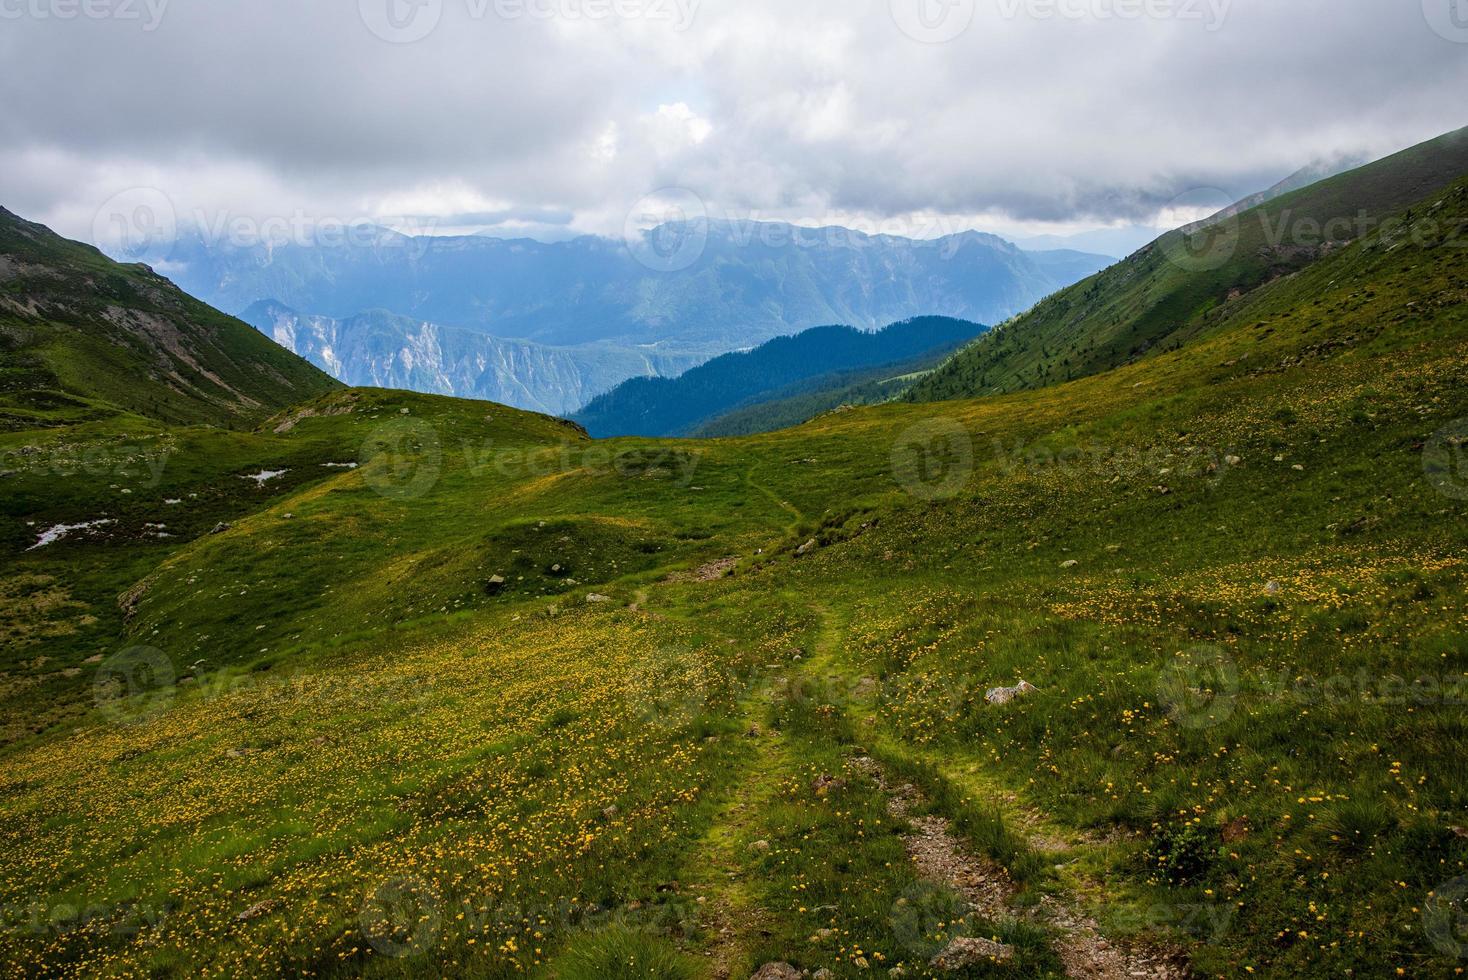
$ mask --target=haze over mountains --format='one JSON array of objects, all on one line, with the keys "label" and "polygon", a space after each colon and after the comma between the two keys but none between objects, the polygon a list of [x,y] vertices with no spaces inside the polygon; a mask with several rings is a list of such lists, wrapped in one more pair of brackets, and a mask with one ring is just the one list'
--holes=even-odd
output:
[{"label": "haze over mountains", "polygon": [[192,294],[245,319],[347,384],[394,384],[425,392],[494,399],[539,411],[570,412],[630,377],[677,374],[714,356],[829,323],[873,329],[918,315],[940,315],[986,323],[999,322],[1113,262],[1109,257],[1066,250],[1027,252],[996,236],[972,232],[929,240],[869,235],[843,228],[801,229],[783,223],[701,221],[662,225],[630,243],[589,236],[558,244],[484,237],[408,237],[382,228],[352,242],[233,242],[196,232],[182,235],[166,254],[146,256]]}]

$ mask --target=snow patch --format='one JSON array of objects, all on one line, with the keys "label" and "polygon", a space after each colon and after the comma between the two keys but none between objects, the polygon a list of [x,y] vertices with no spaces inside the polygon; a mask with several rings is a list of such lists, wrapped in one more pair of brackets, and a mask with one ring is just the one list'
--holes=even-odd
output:
[{"label": "snow patch", "polygon": [[54,543],[64,538],[73,532],[88,530],[112,524],[116,522],[108,518],[71,525],[65,524],[58,524],[42,532],[37,541],[28,551],[33,551]]}]

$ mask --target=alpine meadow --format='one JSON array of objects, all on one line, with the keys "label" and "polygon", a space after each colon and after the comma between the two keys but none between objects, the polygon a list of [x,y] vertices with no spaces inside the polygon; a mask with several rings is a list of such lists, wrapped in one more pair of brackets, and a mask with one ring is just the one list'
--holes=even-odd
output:
[{"label": "alpine meadow", "polygon": [[[1468,79],[1468,25],[1454,35],[1453,2],[1311,23],[1250,0],[1124,17],[1118,4],[879,2],[792,8],[562,2],[522,8],[365,0],[344,14],[263,5],[259,23],[197,8],[63,18],[48,0],[0,21],[0,94],[0,403],[0,971],[11,977],[349,977],[736,980],[991,978],[1461,977],[1468,968],[1468,128],[1445,132]],[[300,194],[320,200],[307,241],[259,239],[212,241],[192,202],[242,215],[284,214]],[[283,64],[180,66],[207,42],[224,62],[272,42]],[[623,187],[681,189],[633,228]],[[315,220],[352,211],[363,238],[334,247]],[[1290,106],[1253,77],[1268,53]],[[1013,67],[1013,93],[969,96]],[[126,172],[124,207],[91,214]],[[48,92],[56,60],[75,76],[70,93]],[[1113,77],[1116,103],[1080,93]],[[563,406],[561,418],[502,403]],[[1202,204],[1179,190],[1223,186]]]}]

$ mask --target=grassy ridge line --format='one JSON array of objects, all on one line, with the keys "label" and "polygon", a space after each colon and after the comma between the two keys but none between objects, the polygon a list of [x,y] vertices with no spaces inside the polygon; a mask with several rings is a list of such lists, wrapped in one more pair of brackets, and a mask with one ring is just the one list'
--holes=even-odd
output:
[{"label": "grassy ridge line", "polygon": [[1104,371],[1177,347],[1216,326],[1215,314],[1226,315],[1228,302],[1280,277],[1300,271],[1343,244],[1370,236],[1381,222],[1413,204],[1433,205],[1427,198],[1468,172],[1468,130],[1459,130],[1367,166],[1290,193],[1231,218],[1209,231],[1175,230],[1120,263],[1051,297],[983,338],[915,386],[906,397],[913,401],[936,401],[1045,386]]}]

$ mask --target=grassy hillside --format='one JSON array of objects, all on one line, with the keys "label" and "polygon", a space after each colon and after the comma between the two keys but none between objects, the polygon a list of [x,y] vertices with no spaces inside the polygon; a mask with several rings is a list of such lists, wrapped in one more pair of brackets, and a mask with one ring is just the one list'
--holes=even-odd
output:
[{"label": "grassy hillside", "polygon": [[895,366],[917,358],[949,351],[987,329],[977,324],[945,317],[919,317],[871,333],[846,326],[819,327],[769,341],[753,349],[722,355],[675,378],[633,378],[595,399],[571,417],[597,437],[628,435],[660,436],[689,435],[703,425],[734,410],[788,397],[791,387],[829,377],[833,373],[880,366]]},{"label": "grassy hillside", "polygon": [[[910,401],[931,401],[1040,387],[1090,375],[1174,349],[1217,326],[1244,297],[1261,286],[1301,270],[1350,243],[1373,234],[1388,217],[1409,218],[1403,210],[1468,173],[1468,130],[1460,130],[1361,168],[1271,199],[1259,206],[1221,220],[1174,231],[1116,265],[1053,296],[984,337],[907,393]],[[1438,234],[1458,233],[1445,227]]]},{"label": "grassy hillside", "polygon": [[[1468,297],[1459,229],[1468,221],[1468,179],[1403,205],[1404,225],[1371,233],[1244,294],[1184,347],[1056,387],[970,401],[866,407],[765,436],[713,441],[591,440],[563,423],[487,405],[388,392],[337,392],[243,434],[196,430],[120,433],[113,422],[4,437],[13,498],[0,592],[12,637],[0,817],[0,960],[17,975],[744,977],[771,959],[842,978],[940,975],[931,961],[956,936],[1002,942],[1006,963],[974,962],[955,977],[1157,976],[1181,959],[1199,976],[1458,976],[1468,861],[1468,566],[1468,490],[1460,453],[1468,416]],[[58,462],[152,435],[180,441],[156,488],[76,464],[61,500],[42,493]],[[126,520],[21,552],[51,522],[90,519],[128,488]],[[986,692],[1024,679],[1036,690],[999,705]],[[176,540],[135,538],[158,520],[181,526]],[[71,697],[74,709],[33,723],[41,707]],[[119,583],[121,604],[108,613],[101,574]],[[291,472],[253,487],[254,465]]]},{"label": "grassy hillside", "polygon": [[121,410],[172,424],[203,423],[243,428],[283,407],[338,387],[332,379],[242,323],[192,299],[146,266],[116,264],[93,248],[63,239],[43,226],[27,222],[0,207],[0,427],[13,430],[98,419]]}]

